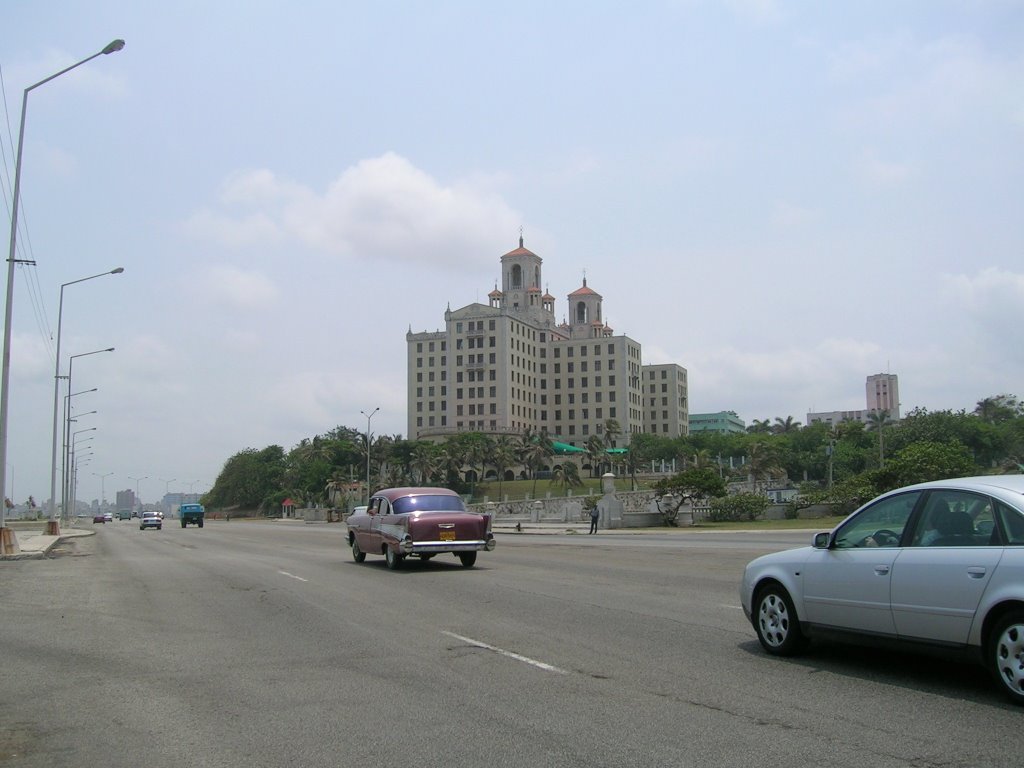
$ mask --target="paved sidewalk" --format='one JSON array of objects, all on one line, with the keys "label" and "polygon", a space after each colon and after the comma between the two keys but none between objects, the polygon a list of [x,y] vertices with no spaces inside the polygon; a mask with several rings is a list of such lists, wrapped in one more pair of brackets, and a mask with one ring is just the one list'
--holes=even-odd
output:
[{"label": "paved sidewalk", "polygon": [[60,535],[45,535],[41,530],[23,529],[24,528],[14,529],[17,541],[19,552],[14,554],[0,554],[0,560],[40,559],[45,557],[59,541],[75,538],[95,535],[95,530],[83,529],[70,527],[61,529]]}]

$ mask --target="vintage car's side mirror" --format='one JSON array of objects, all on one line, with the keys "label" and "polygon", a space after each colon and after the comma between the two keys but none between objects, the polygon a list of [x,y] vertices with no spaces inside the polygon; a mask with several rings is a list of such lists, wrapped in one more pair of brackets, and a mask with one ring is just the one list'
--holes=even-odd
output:
[{"label": "vintage car's side mirror", "polygon": [[815,534],[813,541],[813,547],[817,549],[828,549],[830,545],[831,533],[829,532],[820,532]]}]

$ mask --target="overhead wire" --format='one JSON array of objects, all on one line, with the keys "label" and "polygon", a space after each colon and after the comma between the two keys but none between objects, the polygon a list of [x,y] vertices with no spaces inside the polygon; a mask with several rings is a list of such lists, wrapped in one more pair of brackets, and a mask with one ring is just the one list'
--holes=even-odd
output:
[{"label": "overhead wire", "polygon": [[[55,360],[55,337],[52,327],[49,323],[43,291],[40,284],[32,240],[23,196],[21,196],[16,245],[19,273],[25,276],[23,282],[26,288],[36,325],[51,360]],[[5,184],[1,184],[9,222],[13,216],[13,182],[12,163],[15,167],[17,162],[5,83],[2,67],[0,67],[0,93],[3,99],[5,120],[7,129],[7,143],[0,142],[0,153],[3,159]],[[11,163],[8,162],[6,148],[10,149]]]}]

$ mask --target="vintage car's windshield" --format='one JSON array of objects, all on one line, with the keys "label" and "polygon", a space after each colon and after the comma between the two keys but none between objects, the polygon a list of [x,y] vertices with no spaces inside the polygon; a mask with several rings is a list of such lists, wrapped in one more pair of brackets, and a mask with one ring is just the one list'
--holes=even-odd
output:
[{"label": "vintage car's windshield", "polygon": [[465,511],[465,506],[460,496],[436,495],[416,495],[395,499],[393,503],[393,513],[398,514],[404,514],[412,512],[452,511]]}]

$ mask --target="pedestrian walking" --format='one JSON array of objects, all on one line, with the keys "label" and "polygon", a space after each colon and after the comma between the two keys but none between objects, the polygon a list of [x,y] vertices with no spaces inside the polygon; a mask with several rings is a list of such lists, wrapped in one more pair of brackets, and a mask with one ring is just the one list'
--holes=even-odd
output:
[{"label": "pedestrian walking", "polygon": [[590,509],[590,529],[588,533],[595,534],[597,531],[599,515],[599,510],[596,504]]}]

